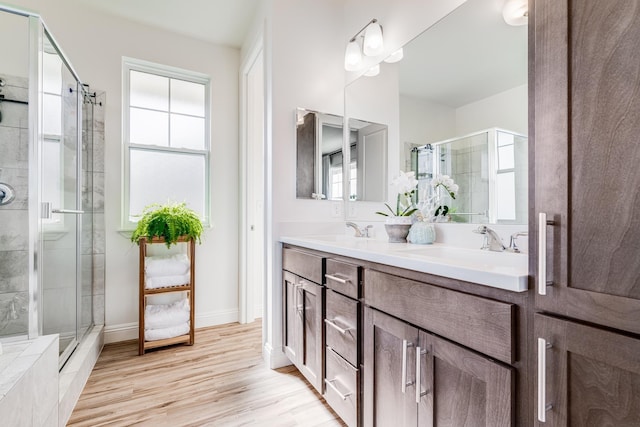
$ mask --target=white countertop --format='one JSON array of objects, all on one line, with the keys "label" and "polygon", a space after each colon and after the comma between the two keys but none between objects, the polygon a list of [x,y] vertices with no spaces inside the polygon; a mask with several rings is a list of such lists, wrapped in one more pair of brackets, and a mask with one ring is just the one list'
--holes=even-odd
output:
[{"label": "white countertop", "polygon": [[366,238],[357,238],[344,235],[319,235],[313,236],[281,237],[280,242],[302,247],[397,267],[465,281],[516,292],[525,292],[528,288],[528,256],[524,254],[517,254],[505,252],[494,252],[463,248],[443,244],[421,245],[406,243],[396,243]]}]

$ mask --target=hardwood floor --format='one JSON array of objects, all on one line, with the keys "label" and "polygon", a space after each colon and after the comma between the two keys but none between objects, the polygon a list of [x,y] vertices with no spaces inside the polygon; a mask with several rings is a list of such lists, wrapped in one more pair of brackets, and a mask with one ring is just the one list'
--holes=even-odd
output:
[{"label": "hardwood floor", "polygon": [[142,356],[137,356],[137,341],[111,344],[105,346],[71,416],[68,426],[266,426],[345,426],[293,366],[271,371],[264,365],[261,352],[261,322],[242,325],[237,323],[196,330],[196,342],[194,346],[181,345],[150,351]]}]

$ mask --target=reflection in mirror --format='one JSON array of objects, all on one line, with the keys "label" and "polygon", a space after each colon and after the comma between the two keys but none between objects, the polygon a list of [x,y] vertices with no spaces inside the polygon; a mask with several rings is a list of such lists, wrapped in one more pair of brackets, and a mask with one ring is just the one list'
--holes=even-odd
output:
[{"label": "reflection in mirror", "polygon": [[349,118],[349,145],[350,149],[349,186],[349,200],[381,201],[386,201],[386,192],[387,148],[387,140],[388,130],[386,125],[378,124]]},{"label": "reflection in mirror", "polygon": [[296,112],[296,133],[297,155],[296,186],[296,198],[314,199],[343,200],[343,157],[342,149],[343,135],[343,117],[306,109],[298,108]]},{"label": "reflection in mirror", "polygon": [[439,175],[449,175],[460,188],[454,200],[447,196],[445,202],[449,209],[447,220],[457,222],[525,223],[527,219],[527,136],[500,129],[493,128],[461,137],[412,148],[411,156],[412,166],[418,180],[418,207],[425,208],[425,202],[434,197],[431,179]]},{"label": "reflection in mirror", "polygon": [[[452,176],[460,188],[457,200],[446,201],[456,212],[447,219],[464,222],[525,224],[528,198],[527,175],[528,91],[527,26],[512,26],[505,23],[501,10],[502,2],[494,0],[468,0],[451,13],[404,46],[404,57],[398,64],[381,63],[379,76],[373,77],[360,77],[345,88],[345,115],[389,125],[387,162],[389,167],[380,170],[385,179],[395,177],[399,171],[415,170],[422,179],[422,188],[430,184],[431,174],[446,174]],[[434,151],[425,150],[429,145]]]},{"label": "reflection in mirror", "polygon": [[494,0],[469,0],[404,47],[404,59],[398,65],[398,81],[400,96],[400,170],[414,170],[420,181],[419,195],[423,201],[431,195],[430,182],[436,175],[449,175],[460,188],[455,200],[446,201],[451,210],[447,219],[456,222],[525,224],[527,220],[527,131],[528,121],[527,64],[527,27],[506,25]]}]

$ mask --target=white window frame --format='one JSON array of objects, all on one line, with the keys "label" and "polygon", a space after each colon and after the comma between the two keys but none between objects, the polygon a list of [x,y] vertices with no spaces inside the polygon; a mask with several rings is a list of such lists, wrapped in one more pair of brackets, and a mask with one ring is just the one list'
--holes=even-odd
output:
[{"label": "white window frame", "polygon": [[[122,68],[122,157],[122,186],[121,190],[122,198],[121,226],[123,230],[134,230],[137,223],[129,220],[130,198],[130,156],[131,148],[146,150],[163,153],[172,153],[197,154],[204,155],[205,162],[204,205],[204,218],[202,218],[203,226],[210,227],[211,198],[210,189],[211,119],[211,80],[208,75],[128,57],[123,57]],[[202,84],[205,86],[205,146],[203,150],[167,147],[144,144],[134,144],[129,141],[130,133],[130,101],[129,97],[130,91],[130,71],[135,71],[158,75],[164,77]]]}]

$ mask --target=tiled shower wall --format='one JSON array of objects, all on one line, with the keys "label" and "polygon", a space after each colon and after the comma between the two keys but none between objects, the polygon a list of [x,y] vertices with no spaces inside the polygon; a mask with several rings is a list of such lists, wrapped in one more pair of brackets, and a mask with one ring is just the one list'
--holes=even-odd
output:
[{"label": "tiled shower wall", "polygon": [[[7,205],[0,206],[0,336],[24,335],[28,334],[28,306],[29,302],[28,265],[28,105],[0,101],[0,181],[13,187],[16,195],[14,201]],[[17,77],[0,74],[5,83],[1,93],[8,99],[28,101],[28,83],[26,78]]]},{"label": "tiled shower wall", "polygon": [[105,231],[104,198],[104,175],[105,137],[105,113],[106,93],[97,91],[93,113],[93,147],[91,173],[93,185],[92,201],[93,209],[93,277],[92,281],[93,287],[93,320],[96,325],[103,325],[105,317]]},{"label": "tiled shower wall", "polygon": [[[0,206],[0,337],[28,334],[28,306],[29,302],[28,263],[28,105],[0,101],[0,181],[11,185],[16,193],[16,198],[11,204]],[[104,232],[104,112],[106,97],[104,93],[97,93],[93,110],[92,150],[88,147],[84,147],[85,162],[83,166],[85,173],[83,177],[87,186],[83,190],[83,199],[87,213],[85,221],[93,219],[93,227],[84,227],[93,234],[86,241],[92,241],[91,247],[83,248],[83,275],[89,275],[93,293],[83,288],[82,297],[93,300],[93,311],[88,310],[83,315],[83,323],[89,320],[86,316],[93,315],[93,322],[99,325],[104,324],[105,245]],[[28,101],[28,83],[26,78],[0,74],[5,83],[1,93],[8,99]],[[83,307],[91,307],[85,301]]]}]

